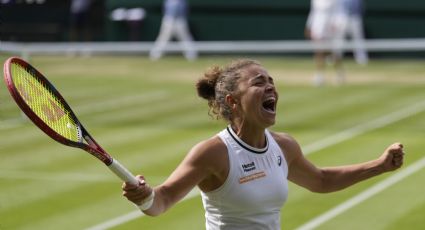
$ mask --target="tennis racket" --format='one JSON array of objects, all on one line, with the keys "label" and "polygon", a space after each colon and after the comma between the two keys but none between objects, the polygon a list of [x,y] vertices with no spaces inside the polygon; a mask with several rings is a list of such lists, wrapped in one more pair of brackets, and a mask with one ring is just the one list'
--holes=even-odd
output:
[{"label": "tennis racket", "polygon": [[[89,153],[101,161],[115,174],[122,180],[138,186],[139,180],[128,170],[102,148],[91,136],[80,122],[70,107],[65,100],[52,84],[35,68],[25,61],[16,57],[10,57],[4,64],[4,77],[8,90],[15,101],[21,109],[36,126],[53,139],[60,143],[65,145],[82,149]],[[144,210],[153,200],[153,199],[138,207]],[[149,197],[148,200],[154,197]]]}]

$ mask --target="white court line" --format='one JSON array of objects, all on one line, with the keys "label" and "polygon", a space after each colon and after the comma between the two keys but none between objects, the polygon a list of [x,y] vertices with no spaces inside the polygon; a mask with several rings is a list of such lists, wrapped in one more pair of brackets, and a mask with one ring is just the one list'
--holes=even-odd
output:
[{"label": "white court line", "polygon": [[350,199],[317,217],[297,228],[297,230],[311,230],[316,228],[327,221],[355,206],[366,200],[405,178],[418,171],[425,167],[425,157],[415,163],[409,166],[401,171],[386,179],[380,182]]},{"label": "white court line", "polygon": [[303,149],[304,154],[307,155],[318,151],[330,146],[340,143],[344,141],[372,130],[380,128],[396,122],[424,111],[425,109],[425,100],[420,102],[401,109],[378,118],[361,124],[327,137],[311,144],[310,144]]},{"label": "white court line", "polygon": [[[321,150],[349,139],[367,132],[372,130],[377,129],[406,118],[417,114],[425,110],[425,100],[420,102],[412,105],[401,109],[383,116],[371,121],[345,130],[336,134],[312,143],[306,146],[303,150],[304,154],[307,155]],[[88,228],[87,230],[105,230],[122,224],[142,216],[140,211],[134,211],[120,216],[116,217],[118,218],[111,219],[106,222]],[[195,197],[195,195],[192,196],[184,199],[189,199]],[[108,223],[108,225],[104,225],[104,223]],[[140,215],[136,215],[137,212]]]},{"label": "white court line", "polygon": [[[144,214],[139,210],[137,210],[118,217],[102,223],[92,227],[85,229],[88,230],[102,230],[111,228],[130,221],[137,218],[144,216]],[[195,197],[199,195],[199,190],[195,188],[185,197],[182,201],[190,199]]]}]

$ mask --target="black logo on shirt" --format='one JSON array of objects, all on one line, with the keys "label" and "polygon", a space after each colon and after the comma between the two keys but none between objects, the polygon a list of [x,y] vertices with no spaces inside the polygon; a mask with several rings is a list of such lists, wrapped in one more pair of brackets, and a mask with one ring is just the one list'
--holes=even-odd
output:
[{"label": "black logo on shirt", "polygon": [[244,172],[249,172],[256,169],[255,163],[254,162],[250,162],[252,163],[242,164],[242,169],[243,167]]},{"label": "black logo on shirt", "polygon": [[278,160],[278,166],[281,166],[282,162],[282,156],[277,156]]}]

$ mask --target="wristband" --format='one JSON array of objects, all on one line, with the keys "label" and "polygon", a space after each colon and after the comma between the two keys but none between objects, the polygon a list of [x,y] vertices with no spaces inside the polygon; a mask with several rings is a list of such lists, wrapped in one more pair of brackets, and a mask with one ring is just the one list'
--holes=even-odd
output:
[{"label": "wristband", "polygon": [[155,195],[155,193],[153,189],[151,193],[140,205],[137,205],[140,210],[143,211],[147,210],[147,209],[151,208],[151,207],[153,204],[154,199]]}]

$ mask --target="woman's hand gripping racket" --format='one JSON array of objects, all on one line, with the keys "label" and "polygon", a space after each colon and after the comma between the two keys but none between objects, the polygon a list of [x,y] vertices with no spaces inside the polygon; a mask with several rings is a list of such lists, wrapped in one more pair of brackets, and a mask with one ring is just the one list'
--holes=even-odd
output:
[{"label": "woman's hand gripping racket", "polygon": [[[50,82],[37,70],[27,62],[17,57],[11,57],[4,64],[4,78],[10,93],[23,112],[27,115],[29,119],[50,137],[62,144],[83,149],[101,161],[113,172],[124,181],[138,186],[139,180],[128,170],[116,160],[111,157],[90,135],[79,121],[65,100]],[[147,209],[153,204],[154,192],[139,207],[142,211]]]}]

